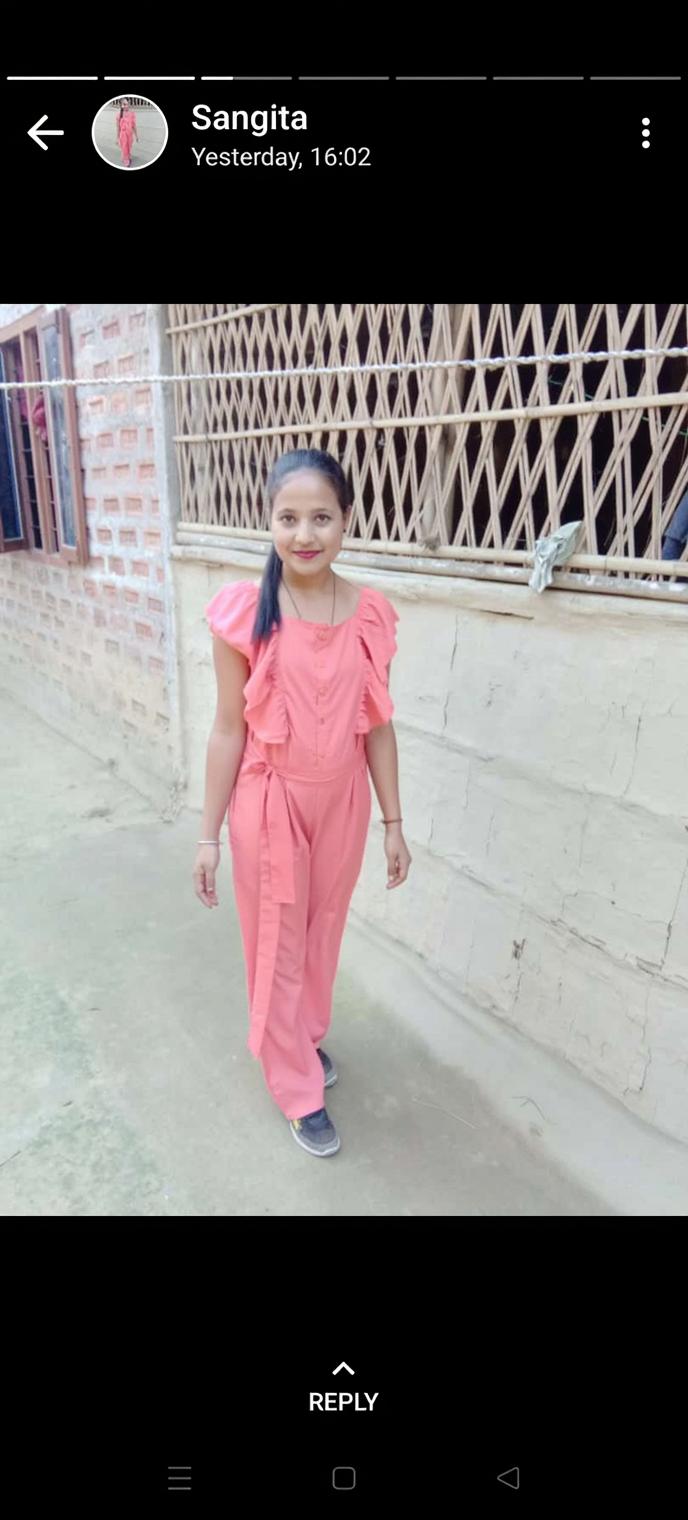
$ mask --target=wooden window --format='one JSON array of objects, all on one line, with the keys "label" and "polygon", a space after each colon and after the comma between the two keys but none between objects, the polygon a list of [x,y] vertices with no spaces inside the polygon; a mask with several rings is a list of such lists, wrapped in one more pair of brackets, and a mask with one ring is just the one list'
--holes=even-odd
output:
[{"label": "wooden window", "polygon": [[[41,389],[3,391],[0,407],[0,552],[30,551],[35,558],[86,564],[88,548],[75,396],[73,386]],[[42,309],[0,331],[0,378],[7,381],[57,380],[73,376],[68,314],[63,308],[46,314]]]}]

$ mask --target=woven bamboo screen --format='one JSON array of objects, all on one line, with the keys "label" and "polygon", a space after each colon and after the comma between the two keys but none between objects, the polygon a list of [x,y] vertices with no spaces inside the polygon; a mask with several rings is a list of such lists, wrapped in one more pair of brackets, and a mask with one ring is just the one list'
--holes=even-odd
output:
[{"label": "woven bamboo screen", "polygon": [[[521,562],[536,540],[575,518],[585,520],[584,554],[658,560],[667,525],[688,484],[688,364],[684,356],[568,361],[471,369],[404,370],[347,375],[204,381],[175,384],[176,440],[182,497],[181,522],[265,534],[270,525],[263,489],[269,467],[284,449],[308,446],[328,449],[339,458],[351,483],[354,508],[346,546],[414,545],[419,556],[471,550],[499,551],[503,564]],[[357,305],[168,306],[175,374],[466,359],[685,346],[688,342],[686,304],[625,306]],[[538,417],[537,411],[562,406],[562,414]],[[450,414],[476,421],[433,422]]]}]

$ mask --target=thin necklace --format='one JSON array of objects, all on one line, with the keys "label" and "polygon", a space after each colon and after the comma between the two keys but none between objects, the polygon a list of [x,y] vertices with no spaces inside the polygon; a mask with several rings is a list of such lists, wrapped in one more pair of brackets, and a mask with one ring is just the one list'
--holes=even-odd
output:
[{"label": "thin necklace", "polygon": [[[334,612],[336,589],[336,577],[333,572],[333,597],[332,610],[331,625],[333,625]],[[289,589],[282,576],[282,583],[290,596],[293,604],[296,609],[298,617],[303,620]]]}]

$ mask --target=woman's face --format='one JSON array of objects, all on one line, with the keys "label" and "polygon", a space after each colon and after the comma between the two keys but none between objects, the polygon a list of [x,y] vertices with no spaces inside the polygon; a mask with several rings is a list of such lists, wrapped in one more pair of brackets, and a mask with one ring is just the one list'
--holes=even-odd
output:
[{"label": "woman's face", "polygon": [[129,109],[129,102],[127,99],[123,99],[122,102],[122,107],[125,111]]},{"label": "woman's face", "polygon": [[[343,515],[334,488],[319,471],[301,470],[289,475],[279,489],[273,503],[271,526],[275,548],[284,563],[302,574],[307,574],[311,568],[316,574],[335,559],[341,548],[342,539],[347,528],[350,509]],[[317,550],[311,559],[299,558],[298,550]]]}]

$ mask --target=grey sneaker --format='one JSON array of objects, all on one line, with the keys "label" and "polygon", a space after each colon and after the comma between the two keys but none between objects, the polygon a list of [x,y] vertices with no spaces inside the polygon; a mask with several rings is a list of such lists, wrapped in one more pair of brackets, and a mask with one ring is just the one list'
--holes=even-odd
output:
[{"label": "grey sneaker", "polygon": [[320,1058],[325,1078],[324,1087],[328,1088],[334,1085],[337,1080],[337,1072],[330,1057],[320,1048],[318,1048],[318,1054]]},{"label": "grey sneaker", "polygon": [[290,1129],[296,1141],[311,1154],[317,1156],[328,1156],[337,1152],[340,1147],[340,1138],[324,1107],[307,1115],[290,1121]]}]

